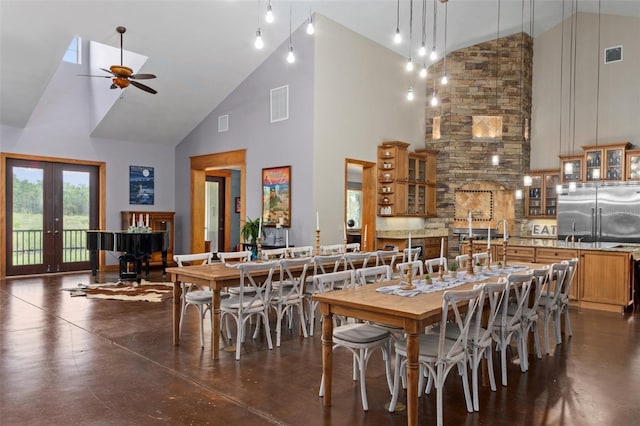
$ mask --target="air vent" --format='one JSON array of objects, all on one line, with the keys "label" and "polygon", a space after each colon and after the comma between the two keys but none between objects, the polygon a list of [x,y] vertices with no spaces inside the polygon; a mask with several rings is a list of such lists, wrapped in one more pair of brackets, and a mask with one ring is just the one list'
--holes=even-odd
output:
[{"label": "air vent", "polygon": [[228,131],[228,115],[223,115],[218,117],[218,132],[224,132]]},{"label": "air vent", "polygon": [[623,45],[606,48],[604,54],[604,63],[606,64],[623,61],[623,46]]},{"label": "air vent", "polygon": [[270,90],[270,111],[271,123],[286,120],[288,119],[288,85],[278,87]]}]

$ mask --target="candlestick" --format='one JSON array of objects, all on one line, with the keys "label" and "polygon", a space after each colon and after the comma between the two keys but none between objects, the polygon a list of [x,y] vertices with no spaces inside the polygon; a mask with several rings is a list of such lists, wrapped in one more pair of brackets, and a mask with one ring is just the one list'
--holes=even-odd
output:
[{"label": "candlestick", "polygon": [[262,245],[261,243],[262,239],[259,235],[256,242],[257,244],[257,259],[260,260],[262,259]]},{"label": "candlestick", "polygon": [[138,226],[142,227],[143,225],[143,217],[141,212],[139,215],[138,222]]},{"label": "candlestick", "polygon": [[147,212],[145,220],[145,226],[148,227],[149,227],[149,215]]},{"label": "candlestick", "polygon": [[473,238],[470,236],[468,240],[469,246],[468,256],[467,267],[467,274],[471,276],[474,275],[473,254]]},{"label": "candlestick", "polygon": [[262,234],[262,214],[259,218],[259,223],[258,238],[261,238]]},{"label": "candlestick", "polygon": [[320,230],[319,213],[317,210],[316,215],[317,223],[316,230],[318,231]]},{"label": "candlestick", "polygon": [[410,232],[408,236],[408,261],[412,261],[413,260],[412,258],[411,247],[412,249],[411,237],[412,237]]},{"label": "candlestick", "polygon": [[440,262],[441,265],[443,261],[442,260],[444,257],[444,238],[441,238],[440,258],[441,259]]},{"label": "candlestick", "polygon": [[487,230],[488,235],[487,238],[487,248],[489,251],[491,244],[491,229],[488,225]]},{"label": "candlestick", "polygon": [[508,239],[508,223],[505,218],[504,220],[503,224],[504,226],[503,240],[505,243]]},{"label": "candlestick", "polygon": [[469,211],[468,218],[468,231],[469,237],[471,240],[472,234],[472,222],[473,220],[471,211]]},{"label": "candlestick", "polygon": [[364,232],[363,247],[363,251],[367,252],[367,226],[365,223]]},{"label": "candlestick", "polygon": [[315,233],[316,233],[315,238],[315,251],[316,255],[320,255],[320,231],[318,228]]},{"label": "candlestick", "polygon": [[131,226],[134,227],[135,227],[135,213],[131,215]]},{"label": "candlestick", "polygon": [[285,230],[285,245],[288,250],[289,247],[289,237],[288,230]]}]

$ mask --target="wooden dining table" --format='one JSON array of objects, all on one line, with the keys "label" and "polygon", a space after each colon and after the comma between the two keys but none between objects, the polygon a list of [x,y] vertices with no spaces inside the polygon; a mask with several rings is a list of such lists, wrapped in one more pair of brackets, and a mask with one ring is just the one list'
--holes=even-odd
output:
[{"label": "wooden dining table", "polygon": [[[410,297],[382,293],[375,290],[379,287],[392,285],[392,281],[353,288],[314,295],[313,299],[318,302],[323,319],[322,324],[322,354],[324,381],[324,396],[323,405],[327,407],[331,405],[333,334],[333,315],[339,315],[396,326],[403,327],[407,342],[407,425],[418,425],[419,337],[425,328],[441,319],[444,290]],[[488,281],[497,281],[498,276],[482,280],[473,281],[451,288],[455,290],[471,289],[473,285]],[[525,264],[529,267],[539,267],[540,265]]]}]

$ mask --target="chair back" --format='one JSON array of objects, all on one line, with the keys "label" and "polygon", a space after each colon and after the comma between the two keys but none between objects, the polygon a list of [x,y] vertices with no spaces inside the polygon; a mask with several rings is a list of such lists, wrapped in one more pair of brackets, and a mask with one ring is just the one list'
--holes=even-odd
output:
[{"label": "chair back", "polygon": [[569,295],[572,284],[575,278],[578,264],[578,258],[573,258],[573,259],[566,261],[561,262],[569,265],[569,269],[567,275],[568,275],[564,286],[562,290],[562,298],[568,300]]},{"label": "chair back", "polygon": [[304,295],[304,285],[309,266],[313,264],[313,258],[309,257],[304,258],[282,259],[279,263],[280,279],[277,291],[277,295],[280,300],[286,299],[291,301],[295,299],[302,300]]},{"label": "chair back", "polygon": [[188,254],[174,255],[173,259],[176,263],[178,267],[182,267],[194,264],[208,264],[212,263],[213,257],[213,253],[199,253],[195,254]]},{"label": "chair back", "polygon": [[[444,292],[443,297],[442,313],[441,324],[447,324],[448,320],[451,324],[455,324],[456,331],[460,331],[457,336],[453,345],[445,344],[448,327],[444,326],[440,327],[439,336],[438,357],[440,361],[450,365],[454,364],[466,356],[468,334],[471,321],[478,306],[484,302],[484,295],[482,286],[478,286],[471,290],[449,290]],[[467,307],[466,311],[462,308]]]},{"label": "chair back", "polygon": [[322,255],[313,257],[314,263],[314,275],[323,274],[330,272],[337,272],[343,265],[346,270],[346,266],[343,254],[338,254],[336,255]]},{"label": "chair back", "polygon": [[239,251],[237,252],[218,252],[217,255],[220,260],[224,263],[233,262],[247,262],[251,261],[252,251]]},{"label": "chair back", "polygon": [[[492,343],[492,338],[493,328],[504,299],[506,279],[495,283],[486,283],[480,286],[484,294],[484,298],[488,300],[488,306],[484,303],[479,304],[476,311],[476,317],[473,323],[473,328],[470,328],[468,338],[472,345],[481,348],[488,346]],[[485,314],[484,310],[488,308],[489,312]]]},{"label": "chair back", "polygon": [[[519,327],[522,321],[523,309],[529,300],[529,294],[533,278],[533,273],[529,273],[511,274],[507,276],[505,288],[504,300],[501,308],[500,325],[503,330],[507,332],[515,327]],[[508,309],[510,305],[512,308]]]},{"label": "chair back", "polygon": [[391,278],[391,267],[388,265],[382,265],[378,266],[374,266],[361,268],[356,270],[356,279],[359,285],[364,285],[386,281],[389,281]]},{"label": "chair back", "polygon": [[274,249],[262,249],[261,252],[261,256],[262,260],[267,260],[282,259],[286,257],[287,253],[287,249],[285,248],[276,248]]},{"label": "chair back", "polygon": [[298,247],[288,247],[289,255],[292,258],[313,257],[314,253],[314,249],[313,246],[302,246]]},{"label": "chair back", "polygon": [[440,257],[436,258],[430,259],[425,260],[426,273],[430,274],[434,274],[434,270],[433,267],[436,266],[439,268],[443,268],[444,271],[446,271],[448,267],[447,264],[447,259],[444,257]]},{"label": "chair back", "polygon": [[473,261],[473,265],[475,266],[479,263],[482,266],[488,266],[489,264],[489,254],[486,252],[482,252],[478,253],[474,253],[472,256]]},{"label": "chair back", "polygon": [[[240,282],[238,298],[239,298],[238,310],[246,312],[256,312],[262,310],[266,306],[271,289],[272,280],[275,269],[279,267],[279,262],[273,261],[271,262],[263,262],[259,263],[253,262],[249,262],[241,263],[236,266],[240,272]],[[266,277],[264,275],[266,269]]]},{"label": "chair back", "polygon": [[396,268],[401,275],[406,275],[409,267],[411,267],[412,275],[414,278],[420,275],[424,275],[423,263],[419,260],[414,261],[404,262],[396,264]]},{"label": "chair back", "polygon": [[371,254],[367,252],[348,252],[344,254],[345,263],[347,268],[355,270],[362,268],[366,268],[369,259]]},{"label": "chair back", "polygon": [[408,262],[411,261],[417,261],[419,257],[421,251],[421,247],[414,247],[412,248],[405,248],[403,251],[403,256],[402,263]]},{"label": "chair back", "polygon": [[314,293],[325,293],[338,288],[350,288],[355,286],[355,272],[352,270],[344,270],[342,271],[332,272],[314,276]]},{"label": "chair back", "polygon": [[346,252],[359,252],[360,250],[360,243],[349,243],[345,245]]},{"label": "chair back", "polygon": [[321,245],[320,248],[318,255],[328,255],[343,254],[345,249],[345,245],[343,244],[334,244],[332,245]]},{"label": "chair back", "polygon": [[551,269],[549,265],[544,265],[543,267],[536,269],[532,270],[534,281],[533,279],[534,290],[534,301],[532,305],[535,309],[539,304],[541,298],[544,291],[545,285],[548,285],[550,279]]},{"label": "chair back", "polygon": [[382,265],[389,265],[393,272],[396,261],[399,255],[399,250],[378,250],[376,253],[377,259],[376,264],[377,266]]},{"label": "chair back", "polygon": [[560,299],[567,280],[569,276],[569,263],[555,263],[551,265],[549,281],[546,287],[546,291],[544,292],[545,308],[548,309],[555,307]]},{"label": "chair back", "polygon": [[455,260],[459,267],[459,268],[463,270],[467,268],[467,265],[469,261],[469,255],[467,254],[464,254],[456,256]]}]

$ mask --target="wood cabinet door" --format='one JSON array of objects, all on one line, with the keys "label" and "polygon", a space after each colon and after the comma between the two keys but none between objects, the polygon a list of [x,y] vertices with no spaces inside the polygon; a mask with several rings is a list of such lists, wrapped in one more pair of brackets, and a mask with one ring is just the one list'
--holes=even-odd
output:
[{"label": "wood cabinet door", "polygon": [[620,306],[624,307],[630,302],[630,277],[629,273],[630,267],[629,253],[625,253],[602,251],[583,250],[580,257],[579,266],[581,272],[582,282],[580,290],[580,297],[581,301],[602,303]]}]

